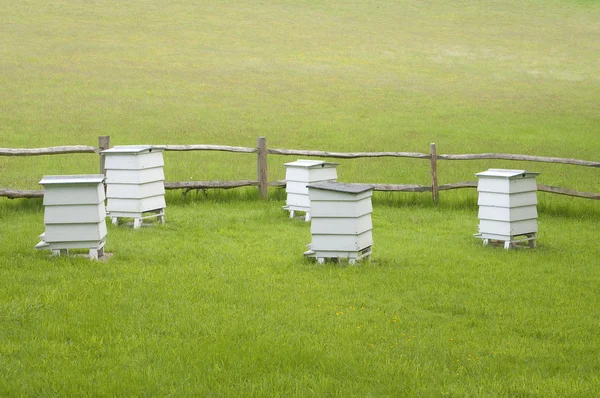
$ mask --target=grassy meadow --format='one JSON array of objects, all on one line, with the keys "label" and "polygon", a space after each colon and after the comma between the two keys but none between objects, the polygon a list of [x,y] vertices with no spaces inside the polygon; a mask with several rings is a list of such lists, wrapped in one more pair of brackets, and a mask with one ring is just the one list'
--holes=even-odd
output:
[{"label": "grassy meadow", "polygon": [[[476,191],[442,192],[440,205],[434,208],[428,194],[377,193],[374,198],[374,247],[372,259],[358,266],[312,263],[301,255],[311,238],[308,224],[286,218],[284,192],[272,188],[269,201],[258,200],[255,189],[198,193],[168,192],[167,223],[137,230],[109,225],[108,261],[91,262],[83,258],[55,258],[33,249],[44,226],[41,200],[0,200],[0,396],[597,396],[600,392],[600,324],[596,302],[600,294],[599,246],[600,203],[541,193],[538,249],[510,251],[484,246],[471,236],[477,229]],[[441,153],[513,153],[597,160],[600,149],[600,55],[600,2],[575,0],[450,2],[420,1],[237,1],[102,1],[0,2],[0,147],[29,148],[62,145],[96,145],[98,135],[110,135],[112,144],[213,144],[254,147],[257,136],[266,136],[269,147],[337,151],[427,151],[432,141]],[[473,174],[491,167],[520,168],[540,172],[539,183],[600,193],[600,179],[593,168],[510,161],[439,161],[440,183],[474,180]],[[166,152],[167,181],[255,179],[255,155]],[[42,175],[97,173],[98,156],[0,157],[0,188],[37,189]],[[341,181],[428,184],[429,162],[411,159],[342,160],[338,170]],[[269,156],[270,180],[284,178],[283,164],[296,158]]]}]

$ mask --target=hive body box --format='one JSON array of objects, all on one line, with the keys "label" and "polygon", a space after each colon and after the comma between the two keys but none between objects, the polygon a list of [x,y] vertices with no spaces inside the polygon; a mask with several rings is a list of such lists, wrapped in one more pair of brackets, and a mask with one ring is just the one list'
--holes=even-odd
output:
[{"label": "hive body box", "polygon": [[520,170],[490,169],[488,171],[476,174],[478,178],[479,233],[474,236],[483,239],[484,246],[491,240],[497,240],[504,241],[504,247],[508,249],[518,242],[529,241],[530,247],[535,247],[538,229],[537,220],[537,188],[536,177],[539,173]]},{"label": "hive body box", "polygon": [[286,189],[287,197],[285,209],[290,211],[290,218],[293,218],[295,211],[301,211],[306,213],[305,220],[309,221],[311,217],[310,212],[310,207],[309,191],[307,187],[308,184],[324,181],[333,181],[337,180],[337,172],[336,168],[339,163],[333,163],[321,161],[307,160],[299,160],[297,161],[284,164],[286,168]]},{"label": "hive body box", "polygon": [[324,262],[325,258],[346,258],[353,264],[356,260],[370,255],[373,243],[371,214],[372,210],[372,186],[361,184],[348,184],[325,181],[308,185],[310,198],[311,226],[312,241],[309,245],[310,249],[304,255],[317,258],[319,263]]},{"label": "hive body box", "polygon": [[67,254],[69,249],[90,249],[90,258],[95,259],[103,256],[104,247],[107,230],[105,220],[106,216],[104,203],[105,197],[103,181],[104,175],[71,175],[69,176],[44,176],[40,183],[44,188],[44,199],[43,197],[45,232],[39,237],[43,240],[37,244],[35,249],[50,249],[54,255]]},{"label": "hive body box", "polygon": [[[107,191],[107,211],[112,220],[113,224],[117,224],[119,217],[134,218],[134,228],[140,228],[143,219],[151,217],[158,217],[163,224],[166,205],[164,194],[164,173],[163,169],[164,163],[162,150],[148,145],[139,146],[116,146],[102,152],[106,159],[105,163]],[[143,213],[153,213],[148,215]]]}]

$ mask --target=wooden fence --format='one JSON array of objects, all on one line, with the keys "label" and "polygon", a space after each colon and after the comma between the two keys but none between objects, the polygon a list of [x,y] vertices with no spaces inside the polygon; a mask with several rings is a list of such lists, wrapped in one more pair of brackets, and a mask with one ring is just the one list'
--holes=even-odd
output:
[{"label": "wooden fence", "polygon": [[[470,181],[439,185],[437,178],[437,164],[439,160],[476,160],[489,159],[523,161],[563,164],[600,168],[600,162],[575,159],[511,154],[484,153],[480,154],[437,154],[436,144],[430,144],[430,153],[402,152],[354,152],[348,153],[285,149],[268,149],[266,137],[259,137],[255,148],[214,145],[154,145],[167,151],[221,151],[239,153],[252,153],[257,155],[257,180],[165,182],[165,190],[183,189],[185,194],[191,190],[224,189],[252,186],[257,186],[261,198],[267,198],[269,186],[285,187],[285,181],[268,181],[268,154],[275,155],[348,159],[382,157],[398,157],[429,160],[431,173],[431,185],[399,184],[371,184],[376,191],[414,192],[431,192],[433,202],[438,203],[439,191],[477,187],[477,181]],[[0,156],[32,156],[83,153],[99,154],[102,150],[110,148],[110,136],[99,136],[98,147],[76,145],[27,149],[0,148]],[[538,191],[590,199],[600,200],[600,194],[596,193],[581,192],[569,189],[538,184]],[[0,197],[17,198],[34,198],[43,196],[43,190],[12,190],[0,188]],[[100,173],[104,174],[104,157],[99,155]]]}]

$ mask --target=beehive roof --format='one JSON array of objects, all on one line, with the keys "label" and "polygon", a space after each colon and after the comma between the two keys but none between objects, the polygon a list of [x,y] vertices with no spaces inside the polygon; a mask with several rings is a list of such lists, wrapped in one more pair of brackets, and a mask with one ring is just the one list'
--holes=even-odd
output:
[{"label": "beehive roof", "polygon": [[98,184],[103,182],[106,176],[99,174],[93,174],[91,175],[55,175],[43,176],[42,180],[38,183],[41,185],[64,184]]},{"label": "beehive roof", "polygon": [[151,145],[124,145],[122,146],[116,146],[112,148],[105,150],[100,153],[105,154],[111,154],[128,153],[135,154],[147,152],[159,151],[163,151],[163,148],[155,147]]},{"label": "beehive roof", "polygon": [[339,165],[339,163],[327,162],[326,161],[314,160],[299,159],[299,160],[293,162],[285,163],[284,166],[302,167],[310,169],[315,168],[333,167]]},{"label": "beehive roof", "polygon": [[501,169],[488,169],[487,171],[478,173],[475,175],[478,177],[487,177],[508,178],[508,179],[515,178],[520,178],[531,177],[536,176],[540,174],[539,172],[529,172],[525,170]]},{"label": "beehive roof", "polygon": [[329,181],[324,181],[308,185],[309,188],[339,192],[356,194],[368,191],[373,189],[373,186],[368,184],[346,183],[337,182]]}]

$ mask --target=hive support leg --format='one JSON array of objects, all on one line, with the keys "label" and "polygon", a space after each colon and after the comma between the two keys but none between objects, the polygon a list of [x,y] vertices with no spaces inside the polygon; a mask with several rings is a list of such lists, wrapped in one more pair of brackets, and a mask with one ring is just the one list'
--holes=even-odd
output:
[{"label": "hive support leg", "polygon": [[352,258],[351,257],[348,261],[350,265],[355,265],[356,263],[356,259]]},{"label": "hive support leg", "polygon": [[295,212],[295,210],[290,210],[290,218],[294,218]]},{"label": "hive support leg", "polygon": [[99,250],[97,249],[90,249],[89,252],[89,256],[90,260],[98,260],[99,256]]},{"label": "hive support leg", "polygon": [[318,259],[317,257],[317,262],[320,264],[324,264],[325,260],[324,258],[320,257]]},{"label": "hive support leg", "polygon": [[306,212],[305,215],[305,222],[309,222],[311,219],[310,213],[308,212]]},{"label": "hive support leg", "polygon": [[483,238],[483,245],[486,246],[489,244],[489,239],[485,238],[484,240]]},{"label": "hive support leg", "polygon": [[504,249],[506,250],[510,249],[511,245],[511,242],[509,241],[505,241],[504,245]]},{"label": "hive support leg", "polygon": [[142,219],[140,218],[136,218],[135,220],[134,218],[134,223],[133,228],[136,229],[140,228],[142,225]]},{"label": "hive support leg", "polygon": [[159,222],[162,224],[165,224],[165,211],[164,208],[160,214],[159,218]]},{"label": "hive support leg", "polygon": [[537,237],[536,233],[533,233],[531,236],[532,239],[529,242],[529,247],[532,248],[536,248],[536,237]]},{"label": "hive support leg", "polygon": [[55,256],[68,255],[68,249],[54,249],[50,252],[52,252],[52,256]]},{"label": "hive support leg", "polygon": [[118,218],[116,217],[112,217],[111,220],[113,225],[118,225]]}]

